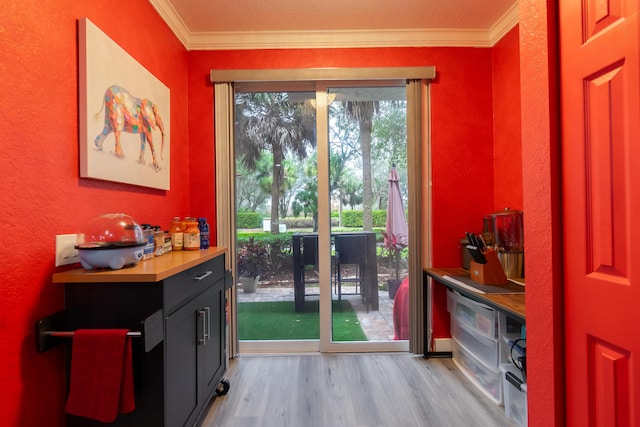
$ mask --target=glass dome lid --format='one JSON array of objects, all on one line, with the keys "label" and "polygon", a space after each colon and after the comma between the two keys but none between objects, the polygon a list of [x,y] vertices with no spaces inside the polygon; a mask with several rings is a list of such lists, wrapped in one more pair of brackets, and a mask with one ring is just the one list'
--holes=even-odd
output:
[{"label": "glass dome lid", "polygon": [[136,223],[132,217],[123,213],[113,213],[111,214],[103,214],[89,221],[84,227],[78,235],[78,242],[77,249],[100,249],[119,248],[133,246],[141,246],[145,245],[145,240],[142,228]]}]

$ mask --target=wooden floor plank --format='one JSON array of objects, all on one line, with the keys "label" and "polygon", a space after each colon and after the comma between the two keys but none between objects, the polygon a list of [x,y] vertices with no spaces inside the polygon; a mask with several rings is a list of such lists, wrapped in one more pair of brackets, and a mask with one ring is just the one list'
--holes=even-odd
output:
[{"label": "wooden floor plank", "polygon": [[246,355],[232,360],[226,375],[231,385],[228,395],[216,398],[202,423],[202,427],[344,427],[421,426],[431,427],[457,426],[513,426],[506,418],[502,407],[492,402],[467,381],[450,359],[425,359],[421,356],[405,353],[359,354],[314,354],[307,355]]}]

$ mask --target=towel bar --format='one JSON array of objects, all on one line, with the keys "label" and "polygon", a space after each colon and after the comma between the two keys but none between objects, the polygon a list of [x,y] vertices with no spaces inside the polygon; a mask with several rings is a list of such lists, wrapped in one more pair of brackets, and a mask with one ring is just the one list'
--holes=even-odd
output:
[{"label": "towel bar", "polygon": [[[68,331],[67,320],[68,316],[66,311],[62,311],[41,319],[36,322],[36,351],[40,353],[45,352],[63,342],[63,339],[73,337],[75,331]],[[143,339],[145,352],[149,352],[158,344],[164,340],[162,309],[154,313],[141,321],[142,331],[129,331],[126,336]]]},{"label": "towel bar", "polygon": [[[75,333],[75,331],[43,331],[43,334],[54,337],[73,337]],[[142,337],[142,332],[136,331],[130,331],[126,333],[128,337]]]}]

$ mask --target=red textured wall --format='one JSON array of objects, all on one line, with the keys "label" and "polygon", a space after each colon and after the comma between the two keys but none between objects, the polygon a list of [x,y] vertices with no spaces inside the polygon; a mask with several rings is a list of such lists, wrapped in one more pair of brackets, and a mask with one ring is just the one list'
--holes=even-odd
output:
[{"label": "red textured wall", "polygon": [[[313,49],[290,51],[284,50],[189,52],[190,77],[189,81],[190,135],[193,141],[199,141],[201,148],[193,147],[208,156],[211,150],[205,143],[213,133],[213,89],[208,80],[209,71],[213,68],[236,69],[323,67],[419,66],[436,65],[437,76],[431,87],[433,179],[434,189],[434,226],[438,231],[435,235],[434,247],[439,249],[434,255],[435,265],[451,265],[458,262],[457,241],[465,230],[478,229],[482,226],[481,215],[493,209],[492,146],[492,133],[491,50],[467,48],[390,48],[386,49]],[[475,185],[475,190],[462,195],[459,189]],[[208,176],[208,172],[195,167],[196,173]],[[192,206],[198,206],[194,197]]]},{"label": "red textured wall", "polygon": [[499,211],[506,207],[522,211],[523,202],[522,169],[522,151],[520,101],[520,74],[519,31],[517,25],[494,46],[492,62],[493,66],[494,160],[494,202],[493,211]]},{"label": "red textured wall", "polygon": [[562,238],[560,193],[560,142],[558,136],[558,93],[557,0],[520,0],[520,46],[523,156],[523,197],[525,217],[524,226],[526,236],[525,269],[527,288],[526,294],[529,426],[565,426],[563,357]]},{"label": "red textured wall", "polygon": [[[0,184],[3,222],[6,226],[3,240],[0,299],[2,306],[0,367],[2,373],[0,413],[5,424],[64,426],[64,363],[61,348],[42,354],[35,354],[33,328],[36,319],[63,309],[62,286],[52,284],[55,234],[76,232],[86,220],[105,212],[127,212],[139,221],[167,224],[172,215],[207,215],[215,230],[214,158],[213,143],[213,89],[208,79],[210,68],[249,68],[436,65],[437,77],[431,86],[434,246],[434,266],[450,266],[459,263],[457,242],[465,230],[480,230],[482,215],[494,209],[492,87],[492,54],[490,49],[452,48],[342,49],[193,52],[187,53],[148,2],[139,1],[123,3],[112,0],[81,2],[62,0],[51,4],[31,2],[1,4],[3,48],[0,52],[1,97],[0,106],[4,126],[0,128],[3,144],[0,161],[4,174]],[[171,89],[171,191],[165,191],[78,178],[77,36],[76,19],[86,16]],[[442,328],[449,320],[438,316],[436,328]]]},{"label": "red textured wall", "polygon": [[[493,210],[493,129],[492,106],[492,64],[491,49],[457,48],[388,48],[384,49],[343,49],[232,51],[207,52],[197,51],[189,52],[189,96],[190,110],[196,113],[190,117],[190,135],[193,141],[203,142],[201,146],[192,148],[192,155],[196,157],[196,150],[206,158],[210,156],[211,150],[204,142],[211,138],[213,127],[209,119],[213,116],[213,88],[206,78],[212,68],[240,69],[322,67],[428,66],[435,65],[438,74],[431,87],[433,190],[433,228],[434,266],[460,265],[457,243],[466,231],[479,231],[482,226],[482,216]],[[434,313],[434,329],[436,337],[449,336],[448,313],[440,310]],[[439,288],[436,292],[434,304],[446,308],[446,292]],[[202,163],[204,169],[194,168],[204,182],[210,174],[206,169],[213,166]],[[195,194],[191,204],[196,208],[207,200],[199,201]]]},{"label": "red textured wall", "polygon": [[[37,319],[63,309],[63,291],[61,285],[51,284],[51,274],[58,270],[54,267],[55,235],[78,232],[81,225],[92,217],[108,212],[126,212],[139,221],[157,223],[167,227],[172,214],[184,216],[190,213],[190,200],[187,113],[187,52],[147,1],[117,1],[113,0],[36,2],[30,0],[23,2],[0,2],[2,48],[0,52],[0,114],[2,118],[0,160],[0,194],[3,230],[0,275],[0,373],[0,424],[8,426],[63,426],[65,392],[63,350],[59,348],[42,354],[35,353],[34,323]],[[77,18],[86,16],[171,89],[171,191],[162,191],[120,184],[79,179],[78,140]]]}]

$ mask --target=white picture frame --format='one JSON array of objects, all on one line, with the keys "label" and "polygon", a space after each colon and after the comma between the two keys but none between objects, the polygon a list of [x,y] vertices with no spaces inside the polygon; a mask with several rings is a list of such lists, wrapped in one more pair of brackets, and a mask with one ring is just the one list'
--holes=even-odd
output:
[{"label": "white picture frame", "polygon": [[[166,190],[170,189],[170,91],[165,85],[111,39],[87,18],[80,18],[79,23],[79,133],[80,177],[110,181]],[[119,149],[116,142],[116,134],[119,134]]]}]

